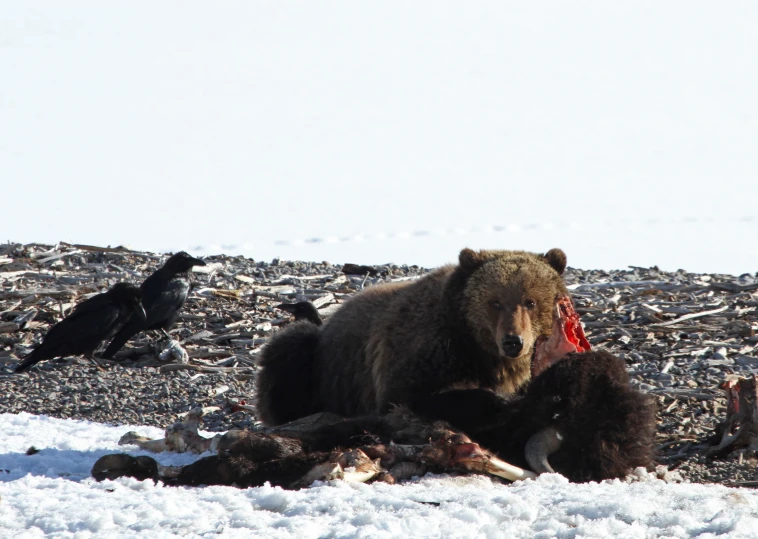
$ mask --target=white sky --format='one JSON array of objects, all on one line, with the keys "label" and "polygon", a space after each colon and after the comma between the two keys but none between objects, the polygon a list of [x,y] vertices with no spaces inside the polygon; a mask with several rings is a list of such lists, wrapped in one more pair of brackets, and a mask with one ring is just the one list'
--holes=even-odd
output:
[{"label": "white sky", "polygon": [[[134,426],[113,427],[87,422],[54,419],[24,414],[0,414],[0,531],[0,537],[183,537],[352,538],[444,537],[449,538],[547,538],[670,537],[729,538],[758,537],[758,490],[688,484],[669,484],[656,480],[628,484],[617,481],[572,485],[556,474],[509,485],[494,482],[484,476],[430,476],[400,485],[320,484],[295,492],[267,486],[242,490],[231,487],[172,488],[127,478],[97,483],[88,475],[98,457],[130,448],[116,445],[119,438]],[[197,458],[186,454],[151,454],[162,464],[183,465]],[[136,427],[142,435],[161,437],[159,428]],[[31,444],[42,451],[30,457],[25,454]],[[131,454],[149,454],[133,450]]]},{"label": "white sky", "polygon": [[[452,260],[463,246],[543,250],[563,246],[575,267],[608,269],[636,265],[739,274],[758,270],[757,251],[745,247],[758,231],[757,178],[758,8],[754,2],[528,2],[295,2],[231,1],[212,6],[198,2],[5,2],[0,8],[0,165],[4,215],[1,240],[119,244],[162,251],[200,246],[199,252],[243,253],[259,260],[280,257],[339,262],[440,264]],[[309,237],[328,243],[307,244]]]}]

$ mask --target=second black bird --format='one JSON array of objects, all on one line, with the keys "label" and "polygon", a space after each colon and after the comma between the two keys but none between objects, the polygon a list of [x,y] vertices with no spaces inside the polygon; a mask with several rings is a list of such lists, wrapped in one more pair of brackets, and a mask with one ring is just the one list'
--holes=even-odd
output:
[{"label": "second black bird", "polygon": [[306,320],[317,325],[322,325],[322,320],[317,308],[310,301],[297,302],[299,303],[289,304],[284,303],[276,306],[275,308],[283,310],[295,316],[295,321]]},{"label": "second black bird", "polygon": [[190,281],[189,272],[193,266],[205,266],[205,262],[182,251],[171,256],[162,267],[157,270],[141,284],[142,302],[147,317],[143,320],[133,319],[122,328],[115,336],[102,355],[103,358],[112,358],[124,345],[131,338],[138,333],[145,330],[168,330],[175,322],[181,309],[187,298],[190,288]]},{"label": "second black bird", "polygon": [[50,328],[43,340],[15,369],[15,373],[23,372],[41,361],[63,356],[76,355],[90,356],[102,342],[109,339],[130,320],[144,321],[145,313],[141,305],[141,292],[136,286],[126,283],[117,283],[106,292],[94,296],[78,304],[68,316]]}]

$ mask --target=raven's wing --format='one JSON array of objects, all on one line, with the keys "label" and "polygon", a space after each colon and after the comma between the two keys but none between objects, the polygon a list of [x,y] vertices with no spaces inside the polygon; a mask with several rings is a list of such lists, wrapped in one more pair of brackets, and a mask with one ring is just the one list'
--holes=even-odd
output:
[{"label": "raven's wing", "polygon": [[88,312],[94,312],[104,308],[108,308],[110,306],[115,306],[111,296],[106,293],[102,293],[91,297],[75,305],[68,317],[63,320],[74,319]]},{"label": "raven's wing", "polygon": [[106,303],[95,309],[89,308],[85,310],[76,311],[70,316],[53,326],[43,340],[43,345],[62,349],[62,353],[69,354],[81,354],[91,352],[104,340],[111,337],[117,328],[120,315],[120,309],[118,305],[111,303]]},{"label": "raven's wing", "polygon": [[145,306],[147,318],[146,327],[150,329],[168,329],[175,319],[179,311],[185,302],[187,298],[190,288],[189,280],[183,278],[174,278],[169,281],[150,306]]},{"label": "raven's wing", "polygon": [[124,326],[117,330],[113,338],[104,351],[101,356],[106,359],[111,359],[124,345],[131,338],[138,333],[146,329],[145,320],[142,316],[131,316]]},{"label": "raven's wing", "polygon": [[[15,372],[22,372],[40,361],[66,355],[90,354],[104,340],[110,338],[118,327],[120,322],[120,311],[119,306],[108,301],[104,302],[100,300],[84,305],[89,299],[75,308],[70,315],[51,327],[43,339],[42,343],[16,367]],[[92,300],[100,297],[95,295]]]}]

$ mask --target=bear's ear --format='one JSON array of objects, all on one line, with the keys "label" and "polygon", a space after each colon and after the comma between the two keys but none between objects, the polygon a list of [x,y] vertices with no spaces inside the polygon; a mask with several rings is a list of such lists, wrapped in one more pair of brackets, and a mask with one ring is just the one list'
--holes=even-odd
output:
[{"label": "bear's ear", "polygon": [[557,271],[560,276],[564,273],[567,263],[567,259],[566,255],[563,250],[557,248],[553,248],[543,255],[547,263]]},{"label": "bear's ear", "polygon": [[468,248],[461,249],[459,256],[459,265],[466,273],[471,273],[479,267],[486,261],[486,257],[482,252],[478,252]]}]

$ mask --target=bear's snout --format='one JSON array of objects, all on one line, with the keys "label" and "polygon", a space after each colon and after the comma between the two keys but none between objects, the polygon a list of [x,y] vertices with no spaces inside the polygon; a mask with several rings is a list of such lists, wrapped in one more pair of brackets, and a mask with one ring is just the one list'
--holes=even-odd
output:
[{"label": "bear's snout", "polygon": [[501,348],[504,354],[509,357],[514,358],[518,357],[521,352],[523,348],[523,340],[521,336],[514,334],[509,334],[504,336],[501,342]]}]

